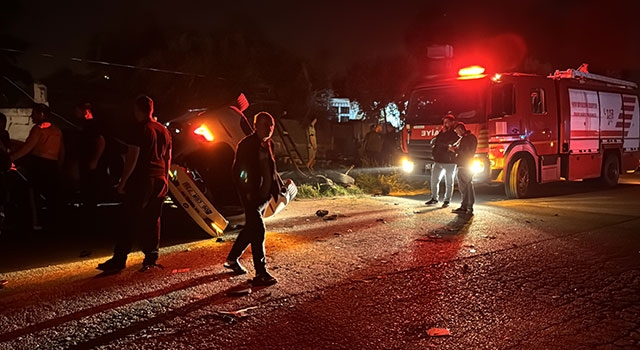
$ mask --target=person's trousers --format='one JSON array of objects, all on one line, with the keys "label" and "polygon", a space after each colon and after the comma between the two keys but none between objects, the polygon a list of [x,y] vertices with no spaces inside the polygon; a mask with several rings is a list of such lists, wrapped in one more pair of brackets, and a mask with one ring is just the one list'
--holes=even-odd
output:
[{"label": "person's trousers", "polygon": [[432,199],[439,200],[439,186],[443,177],[445,180],[445,188],[444,201],[450,202],[453,193],[454,187],[454,179],[456,171],[456,163],[443,163],[435,162],[431,171],[431,183]]},{"label": "person's trousers", "polygon": [[266,272],[265,239],[265,235],[266,231],[262,216],[266,207],[267,203],[258,204],[254,203],[244,203],[245,215],[245,225],[238,235],[226,260],[232,261],[236,261],[243,253],[250,244],[251,246],[254,266],[257,276]]},{"label": "person's trousers", "polygon": [[40,216],[37,196],[42,195],[44,196],[50,221],[55,224],[59,223],[61,214],[62,204],[60,189],[61,184],[59,168],[57,160],[46,159],[38,156],[30,155],[23,160],[23,164],[27,173],[26,175],[30,183],[29,195],[31,204],[33,226],[40,226]]},{"label": "person's trousers", "polygon": [[157,261],[159,249],[161,217],[163,205],[167,191],[168,185],[164,178],[149,178],[126,187],[128,187],[124,202],[124,223],[127,227],[119,231],[114,252],[114,260],[126,261],[127,255],[132,251],[134,240],[138,242],[140,248],[145,255],[143,263],[145,265],[153,264]]},{"label": "person's trousers", "polygon": [[458,168],[457,177],[459,189],[462,195],[462,199],[461,208],[472,209],[475,202],[475,196],[474,187],[472,181],[473,173],[471,168],[464,168],[460,167],[462,168]]}]

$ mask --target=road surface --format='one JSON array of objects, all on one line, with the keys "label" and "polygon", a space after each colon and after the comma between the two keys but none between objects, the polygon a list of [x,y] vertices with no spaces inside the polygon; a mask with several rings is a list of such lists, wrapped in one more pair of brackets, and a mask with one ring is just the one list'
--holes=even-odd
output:
[{"label": "road surface", "polygon": [[[224,235],[224,243],[189,232],[193,227],[167,224],[190,238],[163,248],[160,261],[166,269],[147,273],[137,272],[143,257],[138,253],[131,257],[128,268],[118,275],[100,276],[94,266],[108,257],[108,244],[90,248],[93,255],[78,259],[78,243],[58,244],[61,251],[39,259],[31,252],[30,269],[19,268],[21,258],[1,266],[8,283],[0,292],[0,349],[57,349],[61,348],[136,349],[212,349],[235,348],[281,349],[632,349],[640,348],[640,175],[626,176],[622,184],[614,189],[597,189],[586,183],[545,185],[542,197],[524,200],[506,200],[499,189],[480,188],[474,217],[459,216],[446,209],[424,206],[427,197],[367,197],[296,201],[279,216],[268,221],[267,253],[269,267],[280,283],[242,296],[229,296],[229,290],[244,285],[250,276],[233,277],[220,267],[232,243],[233,235]],[[313,213],[320,208],[337,215],[336,220],[324,220]],[[448,336],[429,336],[434,329],[446,329]],[[251,268],[250,253],[246,252],[242,262]]]}]

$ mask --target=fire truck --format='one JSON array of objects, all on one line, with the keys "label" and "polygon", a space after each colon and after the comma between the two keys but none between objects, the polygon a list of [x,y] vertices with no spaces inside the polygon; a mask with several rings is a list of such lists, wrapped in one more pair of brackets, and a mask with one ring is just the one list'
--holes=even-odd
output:
[{"label": "fire truck", "polygon": [[503,183],[508,198],[523,198],[535,195],[537,185],[557,181],[574,181],[597,179],[607,186],[616,186],[621,172],[632,173],[638,169],[640,156],[640,113],[637,83],[590,73],[583,64],[579,69],[559,70],[548,76],[517,73],[487,74],[482,67],[474,66],[460,69],[457,77],[429,79],[414,88],[410,97],[405,127],[402,134],[402,147],[408,158],[403,161],[406,168],[429,173],[432,163],[430,141],[438,134],[444,114],[452,113],[478,137],[478,149],[472,165],[475,182]]}]

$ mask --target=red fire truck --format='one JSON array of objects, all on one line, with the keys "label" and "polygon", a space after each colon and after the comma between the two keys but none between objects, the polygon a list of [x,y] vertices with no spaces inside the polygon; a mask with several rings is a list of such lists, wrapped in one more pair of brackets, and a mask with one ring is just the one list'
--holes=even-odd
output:
[{"label": "red fire truck", "polygon": [[429,173],[432,162],[430,141],[438,132],[445,114],[452,113],[478,137],[478,149],[473,164],[475,182],[502,182],[509,198],[522,198],[534,195],[537,184],[564,180],[571,181],[599,178],[604,185],[616,186],[621,171],[632,173],[638,169],[640,156],[640,113],[637,83],[589,73],[584,65],[579,69],[557,71],[548,77],[521,73],[485,74],[483,67],[475,66],[461,69],[457,77],[432,79],[416,87],[411,94],[405,128],[402,134],[402,148],[409,158],[404,161],[406,167]]}]

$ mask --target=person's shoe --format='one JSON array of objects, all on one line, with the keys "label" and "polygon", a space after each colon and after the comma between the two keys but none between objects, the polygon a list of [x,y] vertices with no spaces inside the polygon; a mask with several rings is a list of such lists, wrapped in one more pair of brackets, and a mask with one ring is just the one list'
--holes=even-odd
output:
[{"label": "person's shoe", "polygon": [[466,213],[467,209],[468,208],[460,207],[456,209],[453,209],[452,212],[454,213]]},{"label": "person's shoe", "polygon": [[446,208],[449,207],[450,203],[449,201],[444,201],[443,206],[442,204],[442,208]]},{"label": "person's shoe", "polygon": [[473,216],[474,214],[473,210],[472,208],[468,208],[465,213],[466,215]]},{"label": "person's shoe", "polygon": [[437,200],[433,198],[428,201],[424,203],[427,205],[432,205],[438,203],[438,200]]},{"label": "person's shoe", "polygon": [[147,264],[143,264],[142,268],[138,271],[141,272],[146,272],[154,270],[163,269],[164,269],[164,266],[161,265],[156,263],[151,263]]},{"label": "person's shoe", "polygon": [[125,269],[126,267],[126,263],[127,262],[123,261],[116,260],[112,258],[103,263],[98,264],[97,269],[102,271],[106,273],[116,273],[121,271]]},{"label": "person's shoe", "polygon": [[224,268],[231,270],[234,274],[239,275],[246,274],[248,271],[237,261],[233,261],[227,260],[223,265]]},{"label": "person's shoe", "polygon": [[251,280],[251,285],[254,286],[270,286],[275,284],[279,281],[267,272],[265,272],[258,275]]}]

